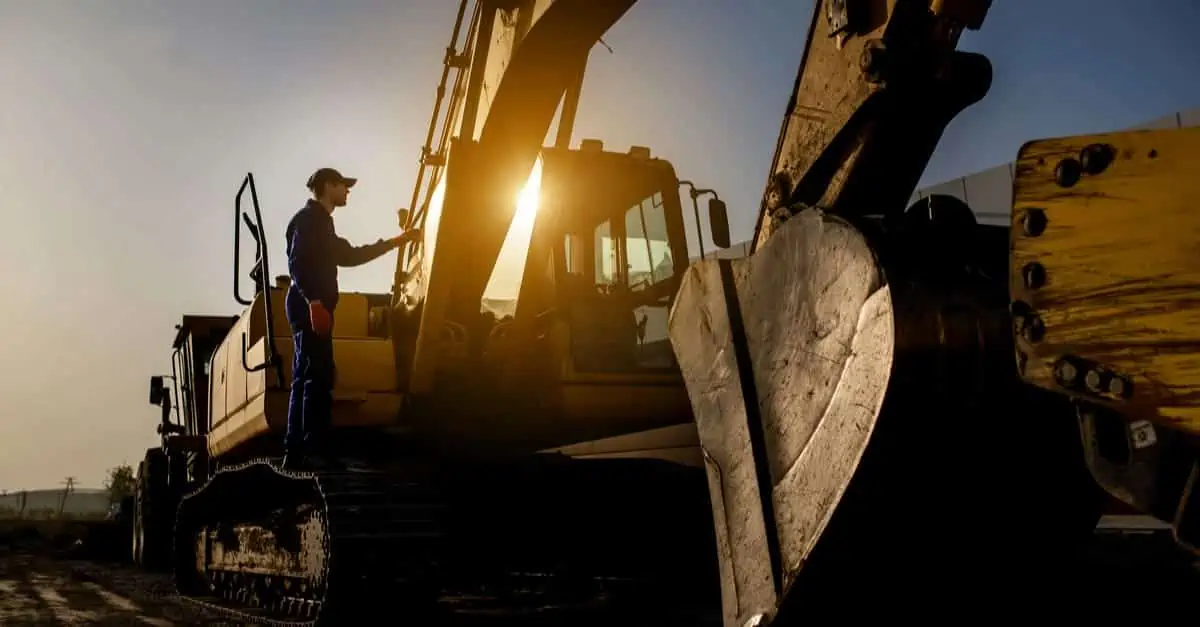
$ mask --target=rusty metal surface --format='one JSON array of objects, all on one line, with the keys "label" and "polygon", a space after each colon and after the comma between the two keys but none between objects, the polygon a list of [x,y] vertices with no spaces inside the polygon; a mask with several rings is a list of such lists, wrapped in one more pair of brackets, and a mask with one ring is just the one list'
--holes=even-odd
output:
[{"label": "rusty metal surface", "polygon": [[[840,219],[810,210],[790,220],[760,252],[745,261],[704,261],[689,268],[670,320],[670,333],[686,380],[708,470],[721,563],[725,625],[740,625],[754,616],[770,612],[822,532],[857,467],[875,423],[889,381],[894,340],[890,294],[871,250],[861,233]],[[744,340],[732,323],[726,297],[736,298],[734,315],[743,321]],[[749,363],[739,363],[737,342],[744,342]],[[722,282],[722,264],[731,270],[733,286]],[[760,410],[759,416],[747,416],[747,406]]]}]

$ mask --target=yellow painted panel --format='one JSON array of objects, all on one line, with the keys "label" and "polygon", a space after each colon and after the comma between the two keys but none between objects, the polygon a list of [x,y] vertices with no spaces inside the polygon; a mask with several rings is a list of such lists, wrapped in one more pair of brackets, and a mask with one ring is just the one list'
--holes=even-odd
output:
[{"label": "yellow painted panel", "polygon": [[[1073,394],[1113,407],[1131,420],[1142,419],[1200,434],[1200,269],[1200,213],[1195,206],[1200,194],[1200,128],[1158,131],[1134,131],[1028,142],[1020,151],[1015,176],[1010,281],[1020,349],[1029,358],[1023,375],[1028,381],[1046,389],[1067,391],[1060,379],[1075,374]],[[1113,159],[1098,173],[1075,176],[1086,146],[1109,146]],[[1074,368],[1059,368],[1062,359],[1074,359]],[[1032,309],[1032,317],[1021,317],[1022,303]]]},{"label": "yellow painted panel", "polygon": [[[213,456],[225,453],[269,431],[282,433],[285,428],[294,344],[283,311],[283,291],[273,289],[276,342],[284,377],[282,383],[275,380],[274,367],[247,373],[245,366],[255,367],[264,362],[266,351],[264,332],[263,301],[260,295],[244,312],[218,350],[212,381],[214,402],[208,448]],[[363,294],[341,294],[334,333],[334,352],[337,374],[334,396],[333,426],[392,425],[397,419],[401,405],[401,395],[395,393],[395,368],[391,340],[366,337],[368,330],[368,300]],[[250,345],[243,364],[243,337]]]}]

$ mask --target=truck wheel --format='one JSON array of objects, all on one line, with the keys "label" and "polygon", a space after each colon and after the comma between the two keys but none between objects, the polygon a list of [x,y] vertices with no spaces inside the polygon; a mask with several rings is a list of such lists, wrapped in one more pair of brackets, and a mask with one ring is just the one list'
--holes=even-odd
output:
[{"label": "truck wheel", "polygon": [[131,543],[130,547],[132,563],[138,566],[144,566],[142,549],[144,541],[143,529],[144,525],[144,513],[145,489],[144,485],[145,477],[145,461],[139,463],[132,501],[130,528],[131,532]]},{"label": "truck wheel", "polygon": [[136,564],[152,569],[164,568],[170,562],[171,541],[174,513],[173,501],[168,481],[169,457],[160,449],[148,449],[145,458],[139,466],[135,502],[133,528],[133,555]]}]

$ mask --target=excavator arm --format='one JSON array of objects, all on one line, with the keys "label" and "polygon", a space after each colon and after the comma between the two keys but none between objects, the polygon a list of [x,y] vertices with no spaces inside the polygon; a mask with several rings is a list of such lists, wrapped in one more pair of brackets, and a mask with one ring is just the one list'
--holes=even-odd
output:
[{"label": "excavator arm", "polygon": [[815,3],[806,46],[781,128],[753,238],[753,251],[761,247],[782,222],[802,208],[816,207],[846,217],[902,212],[947,124],[961,111],[983,97],[990,86],[992,68],[984,56],[954,50],[961,31],[980,28],[991,0],[835,0]]}]

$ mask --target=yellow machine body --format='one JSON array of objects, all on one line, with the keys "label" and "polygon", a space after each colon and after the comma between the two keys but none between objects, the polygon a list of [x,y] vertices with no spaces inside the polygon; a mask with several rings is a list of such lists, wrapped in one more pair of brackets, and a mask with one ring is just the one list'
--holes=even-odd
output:
[{"label": "yellow machine body", "polygon": [[[382,323],[387,313],[386,296],[345,293],[339,302],[334,337],[336,372],[332,428],[402,428],[459,446],[477,445],[498,450],[560,448],[597,439],[616,438],[600,447],[634,454],[663,445],[672,449],[696,446],[689,402],[667,335],[667,316],[688,260],[676,174],[669,162],[640,153],[614,153],[590,147],[585,150],[544,149],[524,190],[517,194],[514,222],[488,286],[474,311],[491,325],[479,354],[472,354],[467,321],[445,320],[425,357],[431,382],[418,407],[406,408],[393,343],[406,344],[408,326],[398,324],[390,338]],[[267,357],[266,328],[262,292],[255,298],[214,353],[209,454],[217,458],[266,437],[279,444],[286,425],[293,344],[284,311],[285,288],[272,288],[275,342],[285,380],[276,382],[274,369],[252,370]],[[472,238],[439,238],[439,252],[453,259],[471,256]],[[448,220],[457,213],[445,209],[447,194],[438,190],[430,206],[431,220]],[[656,430],[682,424],[666,436]],[[426,291],[424,307],[437,295]]]},{"label": "yellow machine body", "polygon": [[1141,420],[1200,436],[1200,363],[1195,354],[1200,344],[1200,310],[1194,306],[1196,286],[1200,284],[1200,266],[1196,260],[1200,221],[1194,205],[1200,190],[1200,128],[1157,131],[1135,131],[1040,140],[1026,144],[1020,151],[1015,176],[1010,280],[1013,299],[1029,305],[1020,339],[1024,376],[1030,383],[1116,409],[1130,421]]},{"label": "yellow machine body", "polygon": [[1200,345],[1200,316],[1194,295],[1200,276],[1195,243],[1200,231],[1193,200],[1200,191],[1200,129],[1188,129],[1133,131],[1038,140],[1025,144],[1019,154],[1015,178],[1009,277],[1018,368],[1027,383],[1071,397],[1077,409],[1085,460],[1094,480],[1115,498],[1169,523],[1177,543],[1200,555],[1200,468],[1194,440],[1200,432],[1200,363],[1195,356]]},{"label": "yellow machine body", "polygon": [[[261,364],[266,358],[264,293],[260,292],[242,314],[225,340],[214,353],[210,367],[212,373],[208,451],[211,456],[220,456],[273,431],[281,435],[286,426],[294,345],[285,313],[284,301],[287,290],[277,287],[269,290],[274,317],[275,346],[281,360],[284,382],[276,381],[275,369],[268,368],[252,372],[243,366]],[[385,337],[371,337],[370,313],[366,294],[343,293],[340,298],[334,330],[334,352],[337,369],[332,420],[334,427],[355,426],[390,426],[396,421],[402,398],[395,390],[395,370],[390,341]],[[247,348],[243,364],[243,337]]]}]

